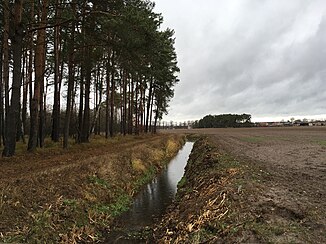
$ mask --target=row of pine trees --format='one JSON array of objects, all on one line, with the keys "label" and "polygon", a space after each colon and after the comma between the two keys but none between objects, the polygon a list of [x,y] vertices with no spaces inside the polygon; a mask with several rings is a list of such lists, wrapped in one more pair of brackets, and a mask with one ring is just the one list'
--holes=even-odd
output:
[{"label": "row of pine trees", "polygon": [[[161,26],[163,19],[161,15],[154,12],[154,3],[145,0],[2,0],[0,4],[0,38],[1,42],[0,53],[0,142],[4,144],[3,156],[11,156],[15,154],[16,142],[28,138],[27,150],[32,151],[39,147],[43,147],[45,139],[49,135],[54,142],[62,141],[64,149],[68,147],[69,138],[73,137],[79,143],[89,142],[91,132],[103,133],[107,138],[119,133],[124,134],[134,134],[155,132],[158,122],[167,111],[168,103],[173,96],[173,87],[178,81],[176,74],[178,70],[172,29],[161,30]],[[51,124],[50,134],[46,128],[50,114]]]}]

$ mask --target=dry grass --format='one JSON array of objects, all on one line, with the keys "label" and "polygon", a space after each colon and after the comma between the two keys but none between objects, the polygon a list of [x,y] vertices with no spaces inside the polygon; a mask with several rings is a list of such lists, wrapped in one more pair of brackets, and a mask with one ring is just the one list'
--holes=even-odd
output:
[{"label": "dry grass", "polygon": [[135,171],[140,172],[142,173],[146,171],[146,168],[143,162],[139,159],[136,159],[132,160],[132,166]]},{"label": "dry grass", "polygon": [[[172,155],[171,149],[166,149],[172,144],[181,146],[183,140],[181,136],[145,136],[138,138],[130,136],[125,138],[116,138],[107,141],[101,138],[94,139],[91,143],[73,146],[68,150],[59,149],[57,144],[48,147],[31,154],[22,153],[14,158],[11,162],[4,160],[0,172],[6,177],[0,178],[0,211],[1,215],[0,230],[0,241],[6,242],[55,243],[68,243],[91,242],[101,240],[101,230],[109,228],[114,218],[128,208],[132,197],[139,189],[141,185],[146,183],[162,168]],[[169,150],[169,154],[164,153]]]},{"label": "dry grass", "polygon": [[180,143],[177,142],[177,141],[170,139],[167,142],[166,148],[166,152],[165,152],[167,157],[173,157],[180,148]]}]

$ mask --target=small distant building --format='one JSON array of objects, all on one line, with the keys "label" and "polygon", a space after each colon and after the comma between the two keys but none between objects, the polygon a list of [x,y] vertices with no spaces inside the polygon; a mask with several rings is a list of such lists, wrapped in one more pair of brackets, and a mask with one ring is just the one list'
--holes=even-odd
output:
[{"label": "small distant building", "polygon": [[307,122],[302,122],[298,125],[301,126],[309,126],[309,123]]},{"label": "small distant building", "polygon": [[309,123],[309,126],[326,126],[326,121],[313,121]]},{"label": "small distant building", "polygon": [[290,127],[288,126],[292,126],[294,125],[290,122],[285,122],[284,121],[283,126]]},{"label": "small distant building", "polygon": [[276,122],[258,122],[254,123],[254,126],[257,127],[281,127],[300,126],[326,126],[326,121],[318,120],[319,121],[314,121],[302,120],[304,121],[298,120],[297,120],[290,122],[291,121],[284,122],[286,121]]}]

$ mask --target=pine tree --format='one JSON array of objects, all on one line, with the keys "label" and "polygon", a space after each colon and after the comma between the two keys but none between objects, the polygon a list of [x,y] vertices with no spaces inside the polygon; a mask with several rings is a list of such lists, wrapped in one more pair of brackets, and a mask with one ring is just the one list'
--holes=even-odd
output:
[{"label": "pine tree", "polygon": [[9,157],[14,155],[16,146],[16,142],[17,126],[19,115],[20,109],[21,87],[21,79],[22,81],[21,72],[22,49],[23,35],[23,26],[22,19],[23,1],[21,0],[15,0],[14,7],[14,12],[13,27],[10,31],[10,36],[13,54],[13,75],[12,84],[11,101],[6,118],[5,144],[3,152],[3,156]]}]

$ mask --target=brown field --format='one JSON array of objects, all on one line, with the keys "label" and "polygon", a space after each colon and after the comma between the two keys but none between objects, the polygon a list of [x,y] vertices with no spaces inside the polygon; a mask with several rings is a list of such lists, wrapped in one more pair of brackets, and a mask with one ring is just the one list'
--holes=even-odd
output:
[{"label": "brown field", "polygon": [[[163,133],[207,135],[208,139],[200,140],[193,151],[192,162],[186,171],[186,181],[177,199],[154,232],[154,243],[165,238],[183,238],[189,243],[326,243],[326,127],[299,127],[297,128],[265,128],[170,130]],[[33,154],[21,153],[10,159],[2,158],[0,172],[0,242],[60,242],[64,243],[103,241],[101,235],[96,236],[104,226],[109,230],[112,226],[113,211],[120,205],[127,205],[131,197],[139,187],[138,182],[145,182],[146,175],[139,166],[139,159],[150,168],[151,163],[159,169],[163,156],[171,157],[164,148],[169,146],[169,141],[181,141],[178,135],[153,136],[117,138],[108,141],[97,140],[87,145],[77,145],[66,151],[53,146]],[[128,196],[127,202],[115,202],[116,198],[124,200]],[[170,151],[177,151],[177,146]]]},{"label": "brown field", "polygon": [[217,144],[221,151],[230,155],[240,162],[248,166],[247,175],[246,184],[244,204],[239,211],[246,211],[255,218],[255,223],[263,223],[264,227],[255,229],[253,236],[261,236],[257,239],[250,237],[241,240],[260,242],[303,243],[326,243],[326,134],[326,127],[292,127],[290,128],[266,128],[214,129],[175,130],[165,131],[167,133],[206,134]]}]

